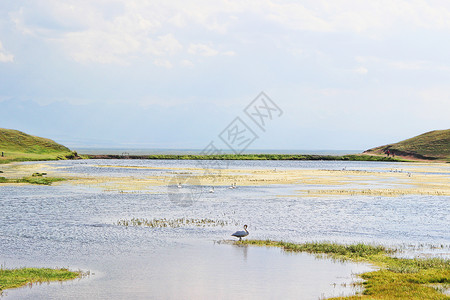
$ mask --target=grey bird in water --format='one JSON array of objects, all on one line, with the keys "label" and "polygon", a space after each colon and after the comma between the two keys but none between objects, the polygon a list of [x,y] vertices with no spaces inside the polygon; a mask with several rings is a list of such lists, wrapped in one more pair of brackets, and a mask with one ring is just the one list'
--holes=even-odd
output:
[{"label": "grey bird in water", "polygon": [[247,230],[247,225],[244,225],[244,231],[238,231],[232,234],[232,236],[238,237],[239,239],[240,242],[243,236],[244,237],[250,234],[249,233]]}]

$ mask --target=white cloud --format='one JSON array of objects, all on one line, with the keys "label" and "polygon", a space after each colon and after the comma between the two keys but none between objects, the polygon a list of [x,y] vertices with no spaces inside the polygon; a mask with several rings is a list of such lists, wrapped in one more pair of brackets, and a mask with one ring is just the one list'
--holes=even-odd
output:
[{"label": "white cloud", "polygon": [[208,56],[224,55],[225,56],[235,56],[236,52],[230,50],[221,52],[215,49],[211,46],[210,45],[202,44],[198,43],[200,44],[190,44],[188,48],[188,53],[193,55]]},{"label": "white cloud", "polygon": [[233,51],[224,51],[226,52],[222,52],[221,54],[227,56],[234,56],[237,54]]},{"label": "white cloud", "polygon": [[173,67],[172,63],[169,61],[165,59],[161,59],[159,58],[154,60],[154,64],[157,66],[164,67],[169,69]]},{"label": "white cloud", "polygon": [[147,40],[146,51],[153,54],[158,55],[173,55],[177,53],[182,50],[182,46],[180,42],[178,42],[178,40],[174,38],[172,34],[166,34],[168,35],[159,36],[156,41],[154,41],[150,39]]},{"label": "white cloud", "polygon": [[332,31],[331,24],[327,20],[319,15],[321,11],[316,11],[307,8],[303,5],[298,3],[282,3],[274,1],[265,1],[265,12],[268,18],[269,19],[281,24],[292,29],[299,30],[326,31]]},{"label": "white cloud", "polygon": [[205,44],[190,44],[189,48],[188,49],[188,53],[196,55],[207,56],[216,56],[220,52]]},{"label": "white cloud", "polygon": [[[276,25],[287,30],[321,32],[356,32],[370,37],[382,35],[396,29],[412,30],[419,28],[442,30],[450,30],[450,2],[421,0],[415,1],[402,0],[396,1],[387,0],[373,1],[345,0],[334,1],[318,0],[307,0],[300,3],[286,0],[281,1],[269,0],[250,0],[239,2],[224,0],[211,1],[201,0],[194,2],[181,1],[113,0],[86,1],[72,0],[65,1],[48,0],[28,3],[10,14],[10,17],[22,33],[33,35],[61,46],[68,55],[79,62],[118,63],[126,63],[133,59],[147,55],[155,57],[164,57],[183,52],[183,44],[175,37],[183,35],[177,30],[203,30],[215,32],[216,36],[198,43],[195,39],[186,42],[185,52],[202,56],[235,55],[233,51],[221,52],[214,48],[214,39],[245,29],[247,42],[253,38],[252,33],[260,33],[260,25],[270,27]],[[0,52],[1,61],[12,60],[10,55]],[[254,20],[255,28],[244,21],[249,15]]]},{"label": "white cloud", "polygon": [[181,61],[181,65],[187,67],[193,67],[194,65],[194,63],[192,61],[185,59]]},{"label": "white cloud", "polygon": [[126,64],[132,59],[146,55],[150,55],[154,57],[174,55],[183,48],[173,35],[158,33],[158,29],[162,27],[161,22],[164,16],[158,18],[158,10],[154,9],[151,3],[135,1],[112,1],[119,7],[114,11],[110,13],[110,7],[103,2],[88,2],[69,1],[62,3],[58,1],[50,0],[39,4],[29,5],[9,15],[22,33],[41,38],[62,48],[70,57],[79,62],[116,63]]},{"label": "white cloud", "polygon": [[75,60],[79,62],[117,63],[126,63],[125,55],[135,52],[139,46],[139,42],[126,36],[119,37],[112,33],[107,33],[100,31],[91,30],[91,31],[82,33],[76,32],[66,34],[61,41],[68,54]]},{"label": "white cloud", "polygon": [[0,62],[5,62],[3,63],[12,62],[14,61],[14,55],[11,54],[7,52],[6,51],[3,47],[3,46],[0,40]]},{"label": "white cloud", "polygon": [[368,73],[368,69],[364,67],[360,67],[353,69],[354,72],[358,74],[364,75]]},{"label": "white cloud", "polygon": [[[343,32],[347,31],[360,33],[365,32],[370,32],[375,30],[389,32],[394,28],[405,28],[450,29],[450,3],[443,1],[410,1],[406,0],[396,1],[385,0],[379,1],[363,1],[355,0],[327,1],[324,0],[320,1],[306,1],[303,7],[296,5],[277,4],[283,8],[278,9],[280,17],[278,21],[294,28],[316,31],[334,31]],[[303,20],[302,24],[297,23],[301,20]],[[295,19],[300,20],[293,23]],[[303,24],[308,22],[310,25]]]}]

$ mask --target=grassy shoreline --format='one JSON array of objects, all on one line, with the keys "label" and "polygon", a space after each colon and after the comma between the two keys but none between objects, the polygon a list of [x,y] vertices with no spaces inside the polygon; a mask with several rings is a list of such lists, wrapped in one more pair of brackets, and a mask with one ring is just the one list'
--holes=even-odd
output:
[{"label": "grassy shoreline", "polygon": [[32,155],[22,156],[17,154],[13,157],[9,156],[10,157],[6,157],[0,158],[0,165],[3,164],[7,164],[17,162],[25,162],[44,161],[49,161],[66,160],[70,159],[71,155],[70,154],[66,155]]},{"label": "grassy shoreline", "polygon": [[243,240],[243,241],[234,242],[239,245],[245,245],[279,247],[288,252],[305,252],[323,255],[340,260],[350,260],[360,262],[367,262],[379,267],[379,270],[361,274],[360,277],[365,280],[362,284],[364,288],[362,295],[358,295],[346,297],[338,297],[332,299],[413,299],[450,299],[450,296],[442,293],[442,291],[450,286],[450,260],[438,258],[422,259],[417,259],[397,258],[390,256],[394,251],[381,246],[375,246],[363,244],[349,245],[344,245],[333,243],[309,243],[299,244],[268,240]]},{"label": "grassy shoreline", "polygon": [[79,278],[83,275],[81,271],[72,271],[63,268],[59,269],[43,268],[28,268],[6,269],[0,268],[0,295],[3,290],[21,287],[29,284],[46,282],[59,281],[64,281]]},{"label": "grassy shoreline", "polygon": [[7,164],[15,162],[22,162],[45,161],[51,161],[64,160],[81,159],[76,152],[68,152],[46,153],[36,153],[14,152],[3,152],[4,157],[0,157],[0,164]]},{"label": "grassy shoreline", "polygon": [[50,185],[54,182],[64,181],[68,179],[63,178],[53,177],[41,177],[27,176],[29,177],[15,178],[10,178],[0,177],[0,184],[5,183],[24,183],[42,185]]},{"label": "grassy shoreline", "polygon": [[296,155],[288,154],[233,154],[211,155],[174,155],[170,154],[166,155],[163,154],[159,155],[112,155],[96,155],[86,154],[81,157],[88,159],[137,159],[160,160],[299,160],[297,161],[306,160],[351,161],[378,161],[401,162],[410,162],[415,161],[399,158],[374,155],[364,155],[356,154],[337,156],[339,155],[304,155],[300,154]]},{"label": "grassy shoreline", "polygon": [[[330,155],[304,155],[300,154],[296,155],[278,154],[235,154],[213,155],[132,155],[96,154],[97,155],[86,154],[78,156],[76,152],[62,155],[41,155],[37,154],[33,155],[26,154],[22,155],[15,153],[12,157],[9,152],[7,157],[0,157],[0,165],[16,162],[49,161],[80,159],[132,159],[155,160],[219,160],[223,161],[232,160],[276,160],[283,161],[287,160],[296,161],[371,161],[392,162],[415,162],[420,160],[405,159],[400,157],[389,157],[377,155],[344,155],[340,156]],[[430,160],[426,162],[442,162],[444,161]]]}]

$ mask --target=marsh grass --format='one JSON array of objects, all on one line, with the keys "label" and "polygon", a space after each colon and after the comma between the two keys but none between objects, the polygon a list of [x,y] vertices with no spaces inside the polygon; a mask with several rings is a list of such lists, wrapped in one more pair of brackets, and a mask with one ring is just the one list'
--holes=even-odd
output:
[{"label": "marsh grass", "polygon": [[358,161],[387,161],[404,162],[409,160],[390,157],[357,154],[337,156],[339,155],[310,155],[306,154],[302,155],[282,154],[221,154],[219,155],[160,155],[138,156],[134,157],[137,158],[156,159],[175,160],[323,160]]},{"label": "marsh grass", "polygon": [[159,219],[133,218],[129,220],[125,219],[117,220],[116,225],[125,226],[138,226],[158,228],[168,227],[172,228],[187,227],[214,227],[219,226],[223,227],[229,225],[229,221],[223,220],[215,220],[206,218],[202,219],[183,218],[173,219],[165,219],[167,218]]},{"label": "marsh grass", "polygon": [[344,245],[324,242],[296,244],[279,241],[263,240],[242,240],[234,243],[244,245],[251,245],[281,247],[286,251],[295,252],[305,252],[325,255],[335,259],[344,260],[362,261],[370,263],[379,267],[380,269],[376,271],[364,273],[360,275],[365,281],[361,283],[364,288],[363,294],[354,296],[334,298],[335,299],[445,299],[450,299],[450,296],[442,294],[447,290],[450,283],[450,260],[439,258],[421,259],[417,258],[413,259],[391,257],[390,254],[396,251],[380,246],[368,245],[364,244],[348,245]]},{"label": "marsh grass", "polygon": [[317,189],[306,190],[306,194],[313,195],[347,195],[354,196],[358,195],[367,196],[377,196],[394,197],[413,194],[420,195],[443,196],[450,195],[449,191],[441,190],[414,189],[325,189],[321,190]]},{"label": "marsh grass", "polygon": [[47,173],[44,173],[36,172],[32,174],[32,177],[39,177],[37,176],[41,177],[45,175],[47,175]]},{"label": "marsh grass", "polygon": [[63,178],[47,177],[25,177],[21,179],[19,179],[19,182],[34,184],[45,185],[50,185],[54,182],[57,182],[67,180]]},{"label": "marsh grass", "polygon": [[0,294],[3,289],[17,288],[29,284],[56,281],[62,281],[74,279],[82,276],[83,275],[81,271],[77,271],[77,272],[62,268],[63,269],[39,268],[28,268],[8,269],[4,269],[2,266],[0,269]]},{"label": "marsh grass", "polygon": [[16,178],[10,178],[0,177],[0,183],[24,183],[42,185],[50,185],[54,182],[64,181],[68,179],[62,178],[51,177],[35,176],[28,176],[30,177]]},{"label": "marsh grass", "polygon": [[305,252],[315,254],[325,254],[335,259],[345,260],[349,259],[356,260],[360,260],[377,255],[388,253],[393,253],[394,251],[381,246],[376,246],[359,243],[354,245],[344,245],[335,243],[315,242],[299,244],[280,241],[264,240],[244,240],[236,243],[242,244],[262,246],[282,247],[285,251],[296,252]]}]

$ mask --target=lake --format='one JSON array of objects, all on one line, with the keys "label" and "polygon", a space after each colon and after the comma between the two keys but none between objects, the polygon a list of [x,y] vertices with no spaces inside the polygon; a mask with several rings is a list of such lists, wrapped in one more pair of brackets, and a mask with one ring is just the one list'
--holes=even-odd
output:
[{"label": "lake", "polygon": [[[320,259],[308,254],[289,254],[274,248],[248,247],[233,245],[231,234],[247,223],[251,239],[269,239],[298,242],[313,241],[330,241],[342,243],[366,242],[403,249],[404,255],[448,256],[450,244],[450,198],[447,194],[450,166],[439,164],[415,164],[376,162],[316,161],[231,161],[224,165],[222,181],[205,177],[191,178],[202,171],[200,167],[204,162],[190,161],[129,160],[81,160],[69,161],[20,163],[10,170],[2,165],[5,175],[32,170],[44,171],[73,179],[50,186],[22,185],[0,185],[0,263],[7,268],[25,266],[66,267],[92,272],[90,276],[70,282],[46,284],[3,292],[4,299],[124,299],[193,299],[228,298],[259,299],[263,298],[310,299],[352,294],[356,291],[350,284],[356,280],[355,273],[369,271],[371,267],[363,264],[335,262],[329,259]],[[133,218],[177,220],[181,218],[217,220],[221,222],[219,226],[148,227],[120,226],[116,222]],[[341,193],[346,189],[357,189],[361,187],[370,192]],[[394,196],[385,196],[398,190],[402,190]],[[441,192],[434,194],[430,192],[434,187]],[[236,180],[237,188],[229,188]]]}]

